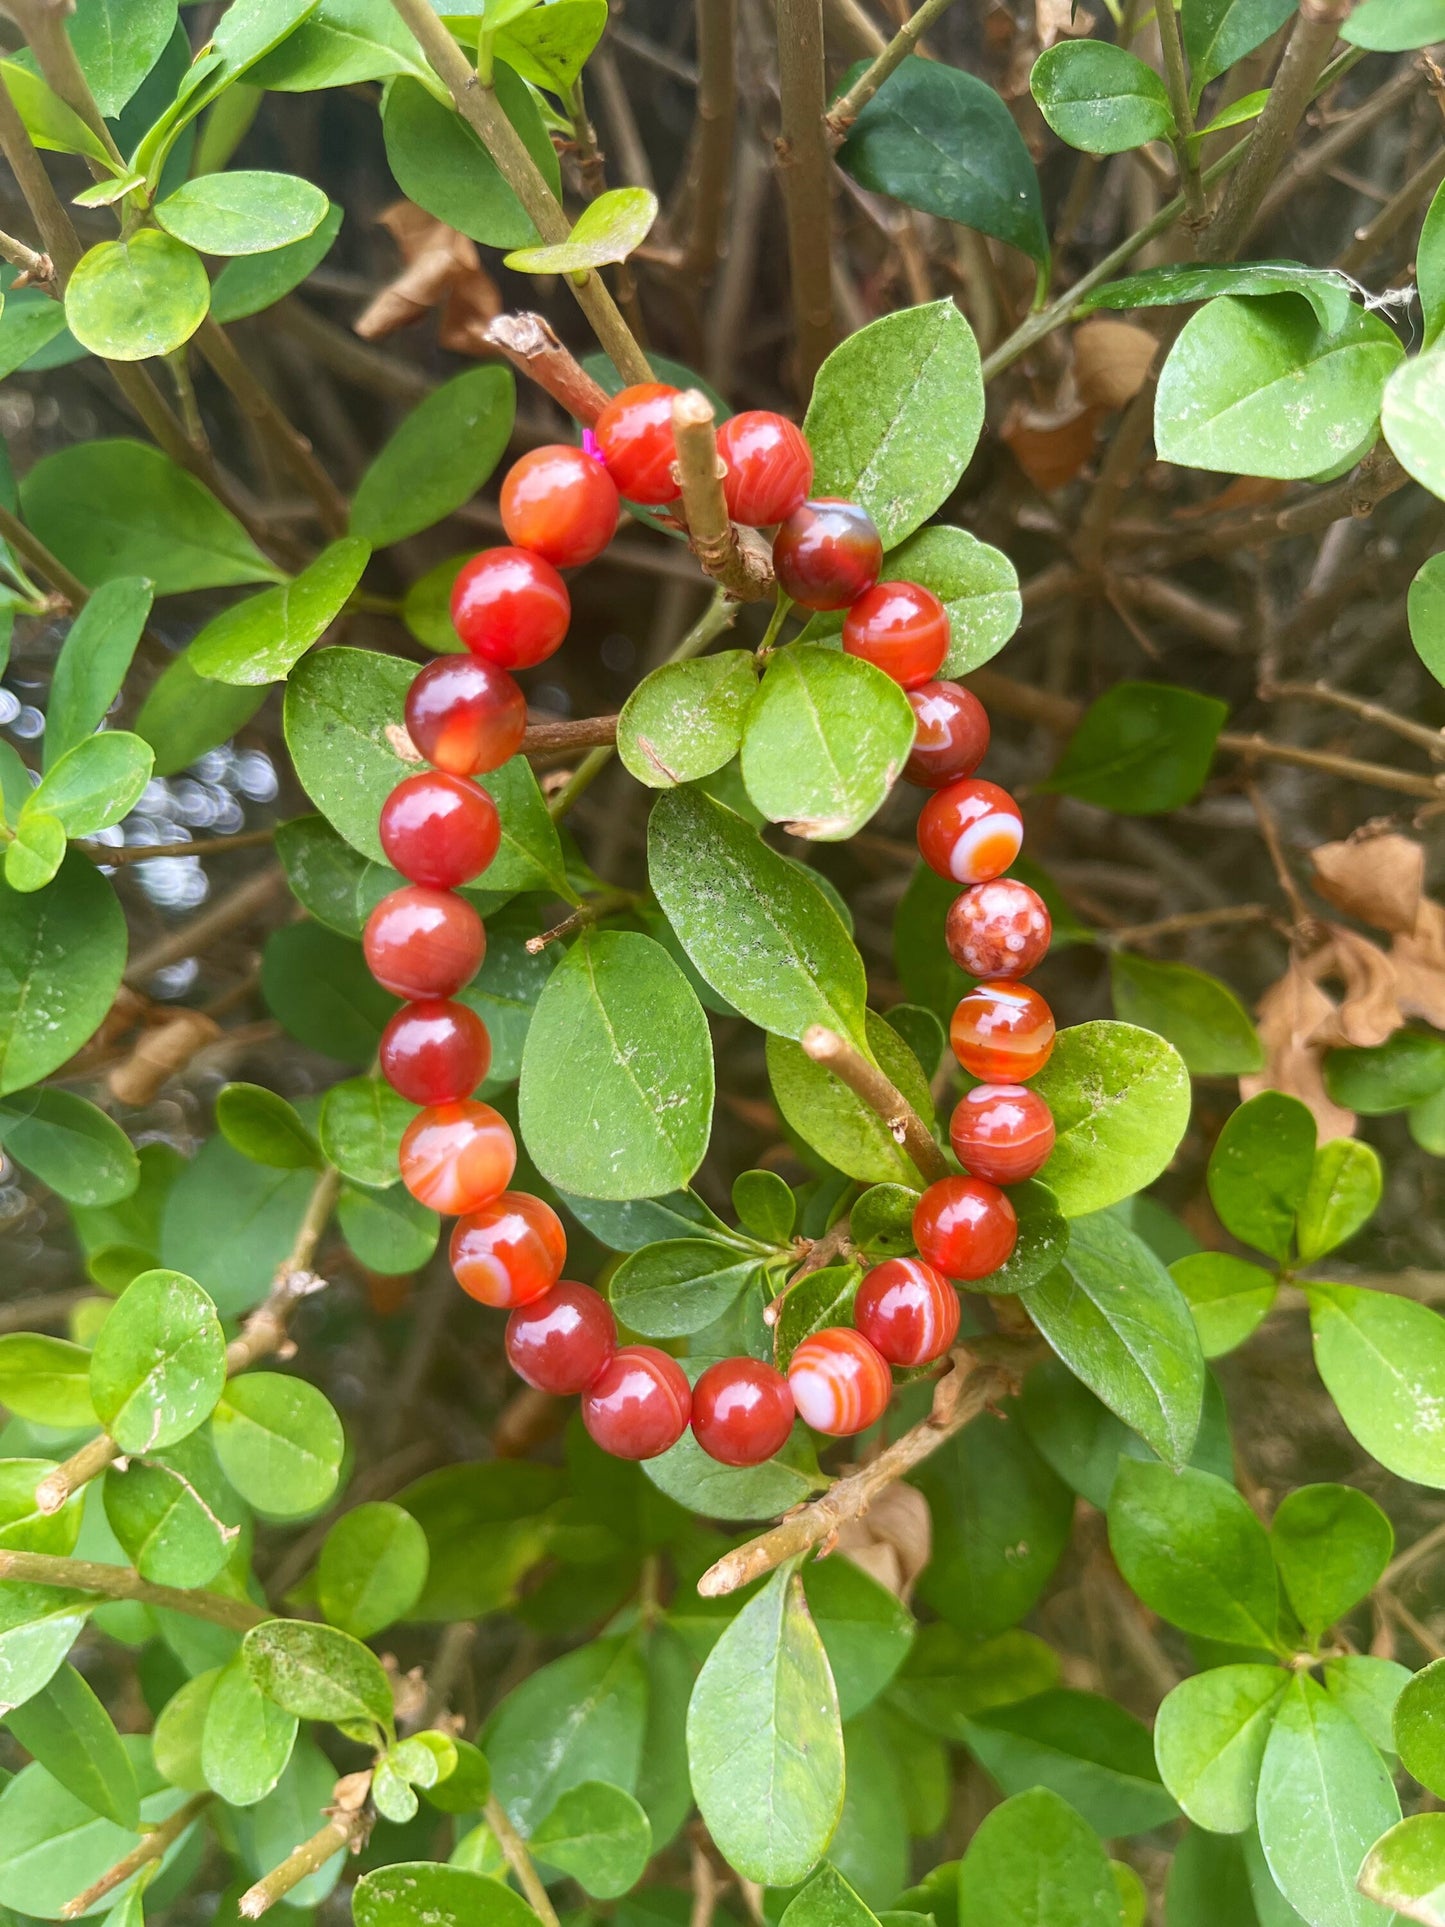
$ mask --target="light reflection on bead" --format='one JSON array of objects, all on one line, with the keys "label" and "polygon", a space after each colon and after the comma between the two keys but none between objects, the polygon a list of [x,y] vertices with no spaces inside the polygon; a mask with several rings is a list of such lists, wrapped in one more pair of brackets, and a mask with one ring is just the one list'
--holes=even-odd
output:
[{"label": "light reflection on bead", "polygon": [[654,1347],[639,1345],[620,1348],[582,1395],[581,1416],[589,1435],[605,1451],[622,1459],[643,1460],[659,1456],[678,1441],[687,1427],[691,1410],[691,1391],[686,1375],[674,1359]]},{"label": "light reflection on bead", "polygon": [[868,1428],[880,1418],[891,1397],[892,1383],[890,1368],[872,1344],[857,1331],[842,1327],[828,1327],[804,1340],[793,1353],[788,1368],[788,1379],[798,1413],[811,1428],[829,1436],[849,1436]]},{"label": "light reflection on bead", "polygon": [[458,1221],[451,1235],[450,1254],[454,1274],[465,1293],[483,1304],[504,1309],[528,1304],[546,1293],[559,1279],[566,1258],[567,1240],[560,1219],[544,1201],[526,1193],[508,1191]]},{"label": "light reflection on bead", "polygon": [[1005,791],[984,779],[966,778],[938,792],[925,802],[917,827],[918,845],[925,862],[939,875],[963,884],[985,882],[1001,874],[1016,858],[1023,841],[1023,823],[1016,801]]},{"label": "light reflection on bead", "polygon": [[504,1192],[515,1168],[516,1149],[512,1131],[504,1118],[488,1104],[472,1099],[426,1108],[413,1120],[402,1137],[399,1159],[402,1178],[411,1194],[430,1209],[451,1217],[477,1211]]},{"label": "light reflection on bead", "polygon": [[385,989],[405,999],[420,1001],[450,998],[475,975],[485,957],[485,933],[480,915],[470,901],[451,892],[420,885],[409,885],[388,893],[370,913],[363,934],[363,951],[372,974]]},{"label": "light reflection on bead", "polygon": [[872,1268],[862,1280],[855,1300],[854,1321],[858,1330],[891,1365],[914,1368],[931,1362],[947,1352],[957,1333],[962,1311],[958,1293],[947,1277],[920,1259],[897,1258]]},{"label": "light reflection on bead", "polygon": [[1036,892],[1016,878],[1001,877],[975,885],[957,898],[948,913],[944,937],[951,956],[960,967],[976,978],[1012,978],[1026,975],[1041,962],[1048,949],[1051,936],[1051,921],[1048,909]]},{"label": "light reflection on bead", "polygon": [[972,774],[983,759],[990,743],[990,725],[984,707],[968,688],[947,680],[929,682],[907,692],[915,717],[914,745],[904,769],[905,780],[936,791]]},{"label": "light reflection on bead", "polygon": [[1017,1217],[1013,1206],[1000,1188],[973,1176],[948,1176],[929,1186],[915,1207],[912,1224],[915,1244],[923,1261],[955,1281],[972,1282],[986,1277],[1007,1261],[1017,1240]]},{"label": "light reflection on bead", "polygon": [[594,1290],[584,1284],[563,1280],[537,1299],[512,1311],[507,1324],[504,1344],[508,1358],[517,1375],[534,1388],[560,1397],[580,1393],[599,1376],[616,1350],[616,1324],[607,1302]]},{"label": "light reflection on bead", "polygon": [[954,1110],[949,1132],[955,1154],[968,1173],[998,1185],[1015,1184],[1034,1176],[1047,1161],[1055,1142],[1055,1123],[1049,1107],[1039,1094],[1020,1085],[983,1083],[966,1093]]},{"label": "light reflection on bead", "polygon": [[962,1067],[986,1083],[1022,1082],[1041,1070],[1051,1054],[1055,1036],[1055,1022],[1049,1006],[1039,994],[1027,986],[1006,981],[990,980],[975,985],[957,1004],[950,1025],[950,1043]]}]

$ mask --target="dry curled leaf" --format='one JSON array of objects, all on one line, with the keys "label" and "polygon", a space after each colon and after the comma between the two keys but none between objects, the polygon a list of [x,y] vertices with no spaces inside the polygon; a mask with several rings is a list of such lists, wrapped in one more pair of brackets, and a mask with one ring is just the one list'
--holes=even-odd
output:
[{"label": "dry curled leaf", "polygon": [[1030,482],[1043,493],[1063,486],[1074,479],[1093,456],[1100,410],[1090,407],[1072,407],[1051,414],[1015,402],[1009,410],[999,433]]},{"label": "dry curled leaf", "polygon": [[1084,322],[1073,331],[1074,376],[1080,402],[1110,411],[1125,406],[1141,390],[1159,347],[1158,339],[1145,328],[1104,315]]},{"label": "dry curled leaf", "polygon": [[1343,841],[1322,844],[1310,852],[1316,891],[1336,908],[1376,929],[1406,935],[1414,931],[1421,904],[1424,876],[1424,849],[1416,840],[1395,832],[1373,832],[1368,825]]},{"label": "dry curled leaf", "polygon": [[471,240],[404,199],[389,206],[379,218],[393,236],[403,260],[403,270],[376,297],[353,327],[363,339],[379,339],[422,320],[432,308],[440,307],[439,345],[462,354],[480,355],[489,351],[483,330],[502,311],[501,293],[482,267],[478,250]]},{"label": "dry curled leaf", "polygon": [[1345,994],[1328,1018],[1322,1019],[1311,1041],[1325,1048],[1341,1045],[1364,1047],[1379,1045],[1405,1022],[1396,993],[1397,974],[1391,959],[1367,938],[1340,925],[1326,925],[1327,941],[1305,961],[1304,967],[1316,982],[1335,978],[1344,984]]},{"label": "dry curled leaf", "polygon": [[1421,1017],[1437,1027],[1445,1028],[1445,907],[1429,898],[1421,898],[1413,932],[1396,936],[1389,956],[1396,976],[1396,994],[1401,1011],[1407,1016]]},{"label": "dry curled leaf", "polygon": [[1314,1039],[1321,1026],[1335,1016],[1335,1004],[1301,963],[1293,959],[1283,977],[1265,991],[1257,1004],[1258,1030],[1267,1058],[1261,1072],[1240,1078],[1240,1098],[1247,1100],[1265,1090],[1278,1090],[1303,1102],[1313,1114],[1321,1141],[1353,1135],[1356,1125],[1355,1114],[1335,1104],[1326,1091],[1322,1073],[1322,1047]]},{"label": "dry curled leaf", "polygon": [[906,1603],[917,1579],[931,1557],[931,1521],[927,1502],[917,1489],[903,1482],[886,1486],[872,1502],[866,1514],[841,1526],[836,1535],[834,1549]]}]

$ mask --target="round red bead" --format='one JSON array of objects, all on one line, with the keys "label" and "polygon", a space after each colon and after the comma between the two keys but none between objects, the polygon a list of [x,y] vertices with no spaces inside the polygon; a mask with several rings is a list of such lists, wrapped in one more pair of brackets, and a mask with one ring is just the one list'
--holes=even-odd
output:
[{"label": "round red bead", "polygon": [[1017,857],[1023,841],[1023,822],[1016,802],[1006,791],[983,779],[969,778],[954,783],[926,799],[917,827],[918,846],[925,861],[941,877],[970,885],[1001,875]]},{"label": "round red bead", "polygon": [[598,1376],[616,1351],[616,1328],[612,1312],[603,1298],[587,1285],[563,1280],[535,1300],[512,1311],[506,1326],[505,1349],[514,1372],[534,1389],[565,1397],[583,1391]]},{"label": "round red bead", "polygon": [[812,481],[814,464],[811,451],[800,430],[789,420],[771,411],[748,410],[724,420],[717,432],[718,452],[728,468],[723,483],[729,516],[735,521],[755,529],[781,523],[794,513],[806,498]]},{"label": "round red bead", "polygon": [[957,1333],[962,1311],[958,1293],[947,1277],[922,1260],[898,1258],[872,1268],[863,1279],[855,1299],[854,1321],[858,1330],[892,1366],[917,1367],[931,1362],[947,1352]]},{"label": "round red bead", "polygon": [[950,1125],[950,1136],[956,1157],[969,1173],[996,1185],[1013,1184],[1033,1177],[1047,1161],[1055,1142],[1055,1123],[1048,1104],[1037,1093],[1019,1085],[984,1083],[967,1092],[955,1108]]},{"label": "round red bead", "polygon": [[527,1305],[550,1290],[560,1277],[567,1251],[566,1233],[556,1213],[542,1200],[523,1192],[505,1191],[458,1221],[450,1238],[450,1258],[457,1281],[469,1296],[496,1309]]},{"label": "round red bead", "polygon": [[1004,1083],[1024,1081],[1042,1069],[1052,1051],[1055,1034],[1054,1017],[1044,998],[1027,986],[1006,981],[992,980],[979,983],[960,1000],[950,1022],[950,1042],[960,1065],[984,1082]]},{"label": "round red bead", "polygon": [[413,681],[406,700],[405,721],[413,744],[430,763],[452,775],[464,777],[498,768],[521,748],[526,726],[526,704],[522,691],[507,671],[470,654],[443,656],[426,666]]},{"label": "round red bead", "polygon": [[804,501],[778,529],[773,546],[774,567],[779,586],[795,603],[813,610],[846,609],[877,581],[882,562],[882,544],[876,526],[860,506],[837,498],[822,497]]},{"label": "round red bead", "polygon": [[949,616],[943,604],[928,589],[907,581],[887,581],[868,589],[851,605],[844,620],[842,638],[844,651],[871,663],[907,690],[920,686],[933,678],[947,654],[950,632]]},{"label": "round red bead", "polygon": [[600,1448],[616,1457],[632,1460],[651,1459],[670,1449],[687,1429],[691,1408],[691,1392],[686,1375],[674,1359],[654,1347],[642,1345],[619,1348],[582,1395],[581,1414],[586,1430]]},{"label": "round red bead", "polygon": [[389,1085],[408,1101],[423,1105],[450,1103],[468,1096],[484,1080],[491,1062],[491,1040],[482,1018],[465,1004],[439,1000],[409,1003],[392,1017],[381,1037],[380,1068]]},{"label": "round red bead", "polygon": [[772,1366],[747,1356],[718,1361],[703,1372],[692,1391],[692,1430],[703,1452],[718,1462],[733,1466],[750,1466],[771,1458],[785,1443],[791,1431],[796,1407],[788,1380]]},{"label": "round red bead", "polygon": [[1052,924],[1046,905],[1034,890],[1016,878],[1000,877],[974,886],[957,898],[948,912],[945,928],[945,943],[956,964],[973,976],[983,978],[1020,977],[1034,969],[1048,951]]},{"label": "round red bead", "polygon": [[476,974],[485,956],[485,934],[481,918],[472,904],[452,892],[413,884],[391,892],[370,913],[363,935],[363,950],[372,975],[387,990],[400,997],[420,1001],[451,997]]},{"label": "round red bead", "polygon": [[892,1380],[887,1362],[862,1334],[846,1327],[829,1327],[805,1339],[794,1351],[788,1367],[788,1379],[798,1414],[815,1430],[830,1436],[848,1436],[866,1429],[881,1417],[891,1398]]},{"label": "round red bead", "polygon": [[948,1278],[969,1282],[985,1278],[1004,1264],[1013,1251],[1017,1236],[1017,1216],[1011,1203],[999,1187],[973,1176],[950,1176],[934,1183],[923,1193],[914,1211],[912,1223],[915,1243],[922,1260]]},{"label": "round red bead", "polygon": [[950,681],[928,682],[907,692],[915,717],[914,746],[904,769],[904,777],[913,784],[937,790],[972,774],[982,761],[990,742],[990,725],[984,706],[970,690]]},{"label": "round red bead", "polygon": [[550,657],[564,640],[570,619],[570,599],[565,584],[550,562],[519,547],[498,547],[480,553],[463,566],[456,579],[451,596],[451,616],[457,632],[469,651],[506,670],[530,667]]},{"label": "round red bead", "polygon": [[511,466],[500,491],[501,520],[509,541],[519,548],[533,552],[560,569],[589,563],[609,545],[621,512],[617,486],[602,463],[581,449],[565,443],[531,449]]},{"label": "round red bead", "polygon": [[400,1145],[399,1162],[403,1182],[417,1201],[446,1216],[475,1212],[501,1195],[511,1178],[516,1162],[515,1140],[507,1121],[492,1107],[475,1099],[424,1108],[406,1129]]},{"label": "round red bead", "polygon": [[394,788],[380,810],[379,834],[383,849],[392,866],[414,883],[448,890],[470,881],[482,873],[495,857],[500,841],[500,819],[492,796],[469,779],[430,769],[408,777]]},{"label": "round red bead", "polygon": [[672,402],[678,390],[663,383],[644,383],[624,388],[605,405],[592,429],[610,477],[623,497],[645,506],[661,506],[676,499],[680,490],[670,471],[677,458],[672,421]]}]

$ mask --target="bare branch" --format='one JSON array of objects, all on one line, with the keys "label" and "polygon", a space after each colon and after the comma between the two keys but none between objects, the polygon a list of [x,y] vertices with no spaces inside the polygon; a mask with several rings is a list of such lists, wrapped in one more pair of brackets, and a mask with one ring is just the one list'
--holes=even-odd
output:
[{"label": "bare branch", "polygon": [[695,388],[676,395],[671,408],[677,458],[675,468],[692,549],[705,573],[720,583],[733,599],[745,601],[763,600],[773,594],[774,578],[770,553],[760,541],[747,539],[730,520],[722,484],[726,468],[718,454],[712,403]]},{"label": "bare branch", "polygon": [[823,1026],[811,1026],[801,1040],[805,1054],[838,1077],[873,1110],[928,1184],[950,1175],[950,1166],[929,1130],[901,1092],[845,1038]]}]

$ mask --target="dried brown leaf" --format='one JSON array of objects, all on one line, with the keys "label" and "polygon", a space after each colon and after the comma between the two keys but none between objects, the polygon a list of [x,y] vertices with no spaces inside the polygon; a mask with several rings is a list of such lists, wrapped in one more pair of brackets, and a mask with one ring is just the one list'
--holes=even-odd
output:
[{"label": "dried brown leaf", "polygon": [[379,218],[394,238],[404,263],[401,273],[383,288],[353,327],[363,339],[379,339],[422,320],[433,307],[442,310],[438,338],[441,345],[456,352],[480,355],[488,351],[482,331],[502,310],[502,298],[494,282],[482,267],[478,250],[472,240],[405,200],[391,204]]},{"label": "dried brown leaf", "polygon": [[1063,486],[1074,479],[1094,455],[1098,409],[1082,407],[1051,415],[1016,403],[1009,410],[999,433],[1030,482],[1043,493]]},{"label": "dried brown leaf", "polygon": [[1325,1048],[1341,1045],[1364,1047],[1380,1044],[1405,1022],[1397,996],[1397,973],[1391,958],[1365,937],[1344,926],[1326,925],[1327,941],[1307,959],[1304,967],[1316,981],[1333,978],[1344,982],[1345,997],[1320,1024],[1310,1040]]},{"label": "dried brown leaf", "polygon": [[1081,403],[1113,411],[1126,405],[1141,390],[1159,347],[1158,339],[1145,328],[1102,315],[1086,321],[1073,331],[1075,384]]},{"label": "dried brown leaf", "polygon": [[1415,930],[1422,898],[1424,874],[1424,849],[1415,839],[1394,832],[1372,833],[1367,827],[1345,840],[1319,846],[1310,852],[1317,892],[1335,907],[1376,929],[1407,935]]},{"label": "dried brown leaf", "polygon": [[902,1482],[886,1486],[873,1500],[866,1514],[841,1526],[836,1536],[835,1550],[905,1602],[910,1598],[914,1584],[931,1557],[931,1520],[926,1500],[917,1489]]},{"label": "dried brown leaf", "polygon": [[1396,936],[1390,955],[1396,975],[1396,992],[1400,1008],[1408,1016],[1421,1017],[1440,1028],[1445,1028],[1445,906],[1424,897],[1420,902],[1415,929],[1410,934]]},{"label": "dried brown leaf", "polygon": [[1263,1071],[1239,1079],[1240,1097],[1246,1100],[1265,1090],[1279,1090],[1304,1102],[1314,1116],[1321,1141],[1354,1135],[1357,1121],[1354,1114],[1336,1105],[1326,1091],[1321,1070],[1323,1049],[1315,1040],[1315,1034],[1335,1013],[1334,1003],[1303,965],[1293,960],[1283,977],[1265,991],[1257,1004],[1258,1030],[1267,1055]]}]

